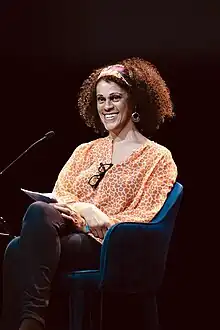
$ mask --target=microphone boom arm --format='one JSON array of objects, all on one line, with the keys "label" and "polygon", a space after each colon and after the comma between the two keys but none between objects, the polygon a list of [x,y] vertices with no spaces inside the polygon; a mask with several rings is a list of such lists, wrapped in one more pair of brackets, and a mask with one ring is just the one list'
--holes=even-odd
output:
[{"label": "microphone boom arm", "polygon": [[31,145],[21,154],[5,168],[0,172],[0,176],[9,168],[18,160],[23,156],[32,148],[37,144],[42,141],[46,139],[48,139],[54,136],[56,134],[52,131],[51,131],[47,133],[43,137],[35,142]]},{"label": "microphone boom arm", "polygon": [[44,137],[35,142],[30,146],[21,154],[13,161],[5,168],[0,172],[0,176],[1,175],[10,167],[18,160],[23,156],[35,145],[44,139]]},{"label": "microphone boom arm", "polygon": [[[9,168],[18,160],[23,156],[32,148],[37,144],[42,141],[46,139],[48,139],[54,136],[56,134],[52,131],[45,133],[44,137],[43,137],[32,144],[22,153],[13,161],[5,168],[0,172],[0,176]],[[8,236],[13,238],[16,237],[16,236],[11,233],[10,234],[10,229],[9,229],[7,224],[3,217],[0,217],[0,224],[3,228],[5,232],[3,233],[0,232],[0,236]]]}]

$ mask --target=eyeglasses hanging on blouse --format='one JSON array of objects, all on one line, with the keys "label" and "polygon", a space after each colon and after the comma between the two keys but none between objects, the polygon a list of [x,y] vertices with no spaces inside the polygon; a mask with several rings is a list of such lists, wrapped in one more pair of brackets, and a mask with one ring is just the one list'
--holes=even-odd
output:
[{"label": "eyeglasses hanging on blouse", "polygon": [[105,174],[113,165],[112,163],[110,164],[106,164],[100,163],[100,167],[99,165],[98,170],[99,174],[95,175],[94,175],[90,178],[88,182],[92,188],[97,188],[98,185],[104,176]]}]

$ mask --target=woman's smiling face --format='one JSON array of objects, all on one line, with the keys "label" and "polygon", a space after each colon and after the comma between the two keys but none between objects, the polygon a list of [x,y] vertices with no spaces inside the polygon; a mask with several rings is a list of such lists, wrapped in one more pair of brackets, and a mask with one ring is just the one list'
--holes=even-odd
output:
[{"label": "woman's smiling face", "polygon": [[130,102],[129,95],[125,89],[124,89],[116,83],[111,81],[108,82],[104,80],[100,80],[97,84],[96,89],[97,109],[101,120],[106,130],[115,134],[118,135],[131,119],[131,115],[132,111]]}]

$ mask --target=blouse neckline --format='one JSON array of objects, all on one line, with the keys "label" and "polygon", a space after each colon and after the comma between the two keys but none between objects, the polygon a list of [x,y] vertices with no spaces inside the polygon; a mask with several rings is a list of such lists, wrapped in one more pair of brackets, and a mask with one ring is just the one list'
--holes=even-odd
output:
[{"label": "blouse neckline", "polygon": [[110,135],[105,138],[111,143],[110,153],[109,151],[110,162],[113,166],[111,167],[125,165],[127,163],[133,158],[136,153],[138,154],[139,153],[148,146],[150,146],[150,142],[149,138],[148,140],[137,148],[133,150],[129,156],[124,160],[118,163],[112,163],[113,147],[113,139]]}]

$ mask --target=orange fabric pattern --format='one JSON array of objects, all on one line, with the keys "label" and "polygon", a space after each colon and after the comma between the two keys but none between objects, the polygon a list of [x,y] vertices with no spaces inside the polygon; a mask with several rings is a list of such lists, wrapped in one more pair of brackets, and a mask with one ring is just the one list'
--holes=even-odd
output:
[{"label": "orange fabric pattern", "polygon": [[165,201],[177,178],[177,168],[170,151],[166,147],[162,146],[155,142],[148,139],[147,142],[137,149],[124,161],[118,164],[115,164],[107,171],[95,190],[88,182],[92,175],[98,174],[98,168],[101,163],[108,164],[112,162],[113,139],[109,136],[79,145],[70,158],[61,170],[53,190],[59,202],[66,203],[71,207],[71,204],[77,201],[91,203],[107,214],[113,224],[120,222],[147,222],[151,221],[161,208]]}]

